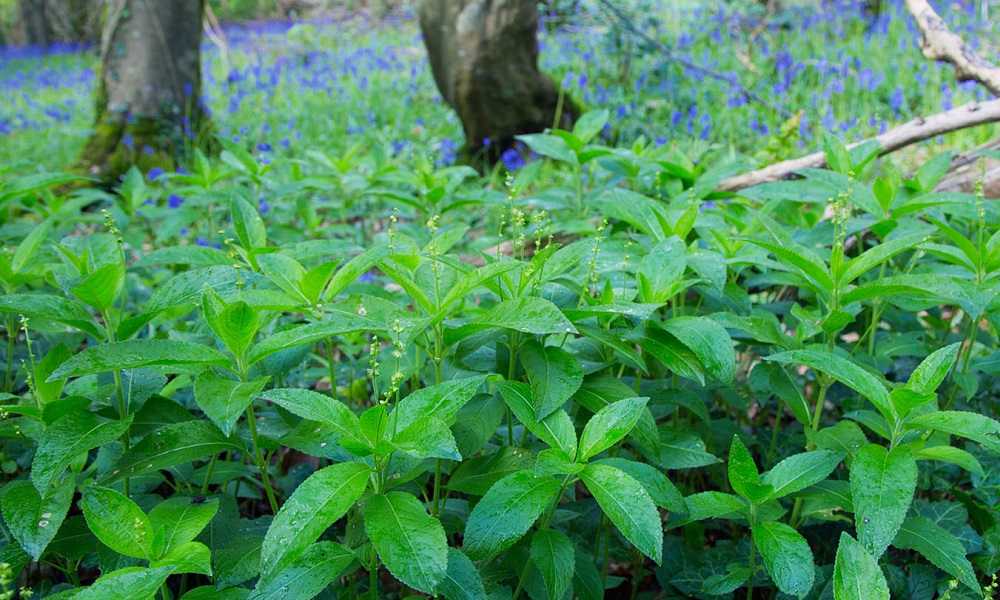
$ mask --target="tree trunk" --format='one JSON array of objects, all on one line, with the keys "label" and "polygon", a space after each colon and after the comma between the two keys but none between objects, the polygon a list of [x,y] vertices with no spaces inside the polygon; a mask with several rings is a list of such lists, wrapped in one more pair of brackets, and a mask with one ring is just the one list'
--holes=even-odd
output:
[{"label": "tree trunk", "polygon": [[18,20],[20,24],[22,41],[26,45],[46,47],[52,43],[52,31],[46,13],[46,0],[18,0]]},{"label": "tree trunk", "polygon": [[492,161],[513,144],[515,135],[542,131],[556,124],[562,127],[570,127],[578,112],[569,97],[561,94],[550,78],[539,72],[537,33],[539,18],[537,0],[422,0],[419,9],[420,24],[436,84],[443,98],[457,113],[462,123],[466,139],[466,152],[475,156],[486,148],[486,159]]},{"label": "tree trunk", "polygon": [[202,33],[203,0],[115,0],[108,9],[102,40],[102,72],[98,92],[94,132],[83,152],[78,166],[84,171],[105,181],[113,181],[135,164],[145,171],[154,167],[172,169],[185,152],[209,139],[210,129],[208,120],[200,104],[200,48]]}]

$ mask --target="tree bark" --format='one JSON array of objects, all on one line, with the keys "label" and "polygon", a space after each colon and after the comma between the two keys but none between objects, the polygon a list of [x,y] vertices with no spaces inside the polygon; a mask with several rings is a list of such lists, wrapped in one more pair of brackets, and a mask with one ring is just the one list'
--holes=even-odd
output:
[{"label": "tree bark", "polygon": [[22,41],[25,45],[47,47],[52,43],[52,31],[46,13],[46,0],[18,0],[18,21],[20,25]]},{"label": "tree bark", "polygon": [[154,167],[172,169],[185,152],[205,142],[210,132],[209,122],[199,102],[201,79],[200,66],[201,22],[204,0],[116,0],[109,8],[102,38],[102,72],[98,92],[94,133],[84,149],[78,165],[82,170],[105,181],[113,181],[135,164],[145,171]]},{"label": "tree bark", "polygon": [[486,160],[496,160],[503,150],[512,146],[516,135],[541,131],[554,125],[569,127],[578,113],[570,98],[560,93],[553,81],[539,71],[537,32],[539,18],[537,0],[422,0],[419,9],[420,24],[436,84],[443,98],[457,113],[462,123],[466,139],[466,151],[474,156],[485,150]]}]

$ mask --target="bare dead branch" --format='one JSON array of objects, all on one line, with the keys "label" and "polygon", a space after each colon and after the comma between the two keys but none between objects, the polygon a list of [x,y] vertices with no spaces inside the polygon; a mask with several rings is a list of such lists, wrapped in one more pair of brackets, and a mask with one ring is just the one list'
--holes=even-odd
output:
[{"label": "bare dead branch", "polygon": [[[909,145],[947,133],[962,129],[996,122],[1000,122],[1000,98],[982,103],[971,103],[927,117],[921,117],[889,130],[883,134],[871,139],[877,142],[881,148],[880,155],[884,155]],[[762,169],[726,179],[718,186],[717,191],[733,191],[768,182],[782,180],[799,169],[823,167],[826,163],[826,156],[824,152],[817,152],[806,156],[774,164]],[[852,148],[869,141],[869,140],[847,145]]]},{"label": "bare dead branch", "polygon": [[923,36],[921,44],[923,55],[930,60],[945,61],[953,65],[959,81],[976,81],[982,84],[995,96],[1000,96],[1000,67],[993,64],[980,55],[957,34],[951,31],[947,25],[926,0],[906,0],[905,5],[916,21],[917,25]]}]

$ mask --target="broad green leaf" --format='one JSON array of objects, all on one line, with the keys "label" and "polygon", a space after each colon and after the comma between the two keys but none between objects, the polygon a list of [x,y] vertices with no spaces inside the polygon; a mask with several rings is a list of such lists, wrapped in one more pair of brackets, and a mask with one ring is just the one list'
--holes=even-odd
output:
[{"label": "broad green leaf", "polygon": [[731,444],[727,472],[730,485],[736,493],[754,503],[758,502],[768,495],[773,489],[769,486],[765,487],[761,483],[758,468],[752,456],[738,435],[734,435]]},{"label": "broad green leaf", "polygon": [[682,469],[702,467],[720,462],[717,457],[707,452],[704,441],[696,434],[692,433],[679,432],[671,428],[660,427],[660,461],[662,466],[667,469]]},{"label": "broad green leaf", "polygon": [[122,266],[118,263],[111,263],[103,266],[90,273],[70,291],[79,300],[103,313],[114,304],[122,289],[124,282]]},{"label": "broad green leaf", "polygon": [[773,253],[781,264],[791,271],[801,275],[805,286],[825,299],[834,287],[834,283],[826,265],[813,253],[803,246],[793,241],[786,233],[782,239],[776,240],[760,237],[747,239],[751,243],[761,247]]},{"label": "broad green leaf", "polygon": [[637,329],[635,333],[630,336],[630,340],[637,342],[645,353],[655,358],[668,369],[680,376],[697,382],[701,385],[705,384],[704,372],[705,368],[695,354],[677,338],[658,327],[648,326]]},{"label": "broad green leaf", "polygon": [[507,550],[524,535],[546,507],[553,501],[560,488],[558,482],[551,477],[535,478],[532,470],[525,470],[507,476],[493,485],[482,499],[471,511],[465,529],[463,550],[473,561],[491,558]]},{"label": "broad green leaf", "polygon": [[301,288],[306,272],[300,263],[293,258],[280,253],[262,254],[256,258],[263,274],[283,291],[305,303],[309,302],[302,292]]},{"label": "broad green leaf", "polygon": [[654,241],[659,242],[673,234],[666,212],[666,205],[660,200],[656,200],[632,191],[615,187],[603,193],[597,201],[597,205],[600,210],[607,218],[627,222],[643,233],[650,236]]},{"label": "broad green leaf", "polygon": [[176,571],[176,567],[171,565],[148,568],[130,567],[114,571],[101,576],[90,586],[82,589],[72,596],[73,600],[144,599],[151,599],[163,585],[168,577]]},{"label": "broad green leaf", "polygon": [[45,172],[26,175],[9,179],[0,186],[0,207],[14,199],[42,189],[78,182],[89,181],[95,181],[92,179],[67,173],[53,172]]},{"label": "broad green leaf", "polygon": [[874,557],[858,542],[846,532],[841,532],[834,568],[834,600],[889,600],[890,594],[886,580]]},{"label": "broad green leaf", "polygon": [[237,194],[233,194],[230,206],[232,221],[238,238],[243,247],[248,250],[264,247],[267,243],[265,226],[263,220],[257,210],[245,199]]},{"label": "broad green leaf", "polygon": [[540,421],[535,421],[530,389],[525,383],[504,381],[498,384],[498,388],[504,400],[513,413],[526,428],[551,447],[559,448],[572,457],[577,455],[577,443],[575,429],[569,416],[563,409],[559,409]]},{"label": "broad green leaf", "polygon": [[365,503],[365,531],[375,547],[383,563],[392,575],[408,586],[427,593],[434,593],[445,578],[448,564],[448,548],[446,534],[440,522],[426,512],[424,507],[412,494],[405,492],[390,492],[385,495],[374,495]]},{"label": "broad green leaf", "polygon": [[212,562],[211,549],[199,542],[188,541],[170,548],[158,559],[150,562],[150,566],[154,568],[165,566],[174,566],[176,573],[193,573],[212,576]]},{"label": "broad green leaf", "polygon": [[74,478],[66,478],[58,487],[48,488],[46,496],[42,497],[31,483],[25,480],[18,480],[6,484],[3,489],[2,505],[3,518],[14,537],[25,551],[36,561],[43,555],[47,546],[55,537],[67,514],[71,504],[75,487]]},{"label": "broad green leaf", "polygon": [[32,463],[31,476],[32,482],[40,493],[45,493],[59,478],[73,459],[87,451],[119,439],[128,429],[132,421],[132,415],[123,420],[111,420],[102,418],[91,412],[85,410],[72,412],[61,417],[51,424],[42,435]]},{"label": "broad green leaf", "polygon": [[68,325],[86,333],[99,340],[104,339],[106,334],[102,326],[97,323],[91,315],[90,310],[80,302],[62,297],[49,294],[10,294],[0,296],[0,312],[20,314],[32,317],[39,317]]},{"label": "broad green leaf", "polygon": [[396,426],[401,430],[408,426],[420,417],[427,416],[433,417],[442,421],[449,425],[454,424],[456,414],[475,394],[486,380],[486,376],[471,377],[448,381],[414,391],[404,398],[397,404],[393,414]]},{"label": "broad green leaf", "polygon": [[358,417],[345,404],[328,396],[309,390],[293,388],[282,388],[268,390],[260,394],[260,398],[274,403],[302,418],[323,423],[330,426],[336,430],[340,436],[357,443],[364,444],[365,437],[361,431]]},{"label": "broad green leaf", "polygon": [[162,340],[140,339],[105,344],[89,347],[60,365],[48,379],[48,381],[121,370],[133,369],[146,366],[205,365],[226,366],[230,364],[230,360],[220,352],[200,344],[171,340]]},{"label": "broad green leaf", "polygon": [[379,331],[387,328],[386,323],[379,323],[365,316],[338,310],[327,309],[326,312],[330,314],[330,320],[316,323],[312,323],[281,331],[267,337],[253,347],[248,356],[247,363],[251,365],[276,352],[294,347],[313,344],[336,335],[361,332]]},{"label": "broad green leaf", "polygon": [[564,139],[558,136],[550,134],[541,133],[533,134],[517,135],[515,138],[526,144],[536,153],[571,165],[577,165],[578,161],[576,155]]},{"label": "broad green leaf", "polygon": [[759,363],[751,372],[749,383],[754,393],[759,398],[763,395],[774,395],[790,409],[797,420],[804,425],[810,426],[812,417],[812,410],[802,391],[802,386],[794,381],[789,375],[786,368],[776,363]]},{"label": "broad green leaf", "polygon": [[66,380],[58,380],[50,383],[46,381],[55,369],[67,360],[72,357],[72,352],[66,344],[60,343],[51,348],[42,360],[35,367],[33,375],[33,381],[36,393],[43,403],[51,403],[60,398]]},{"label": "broad green leaf", "polygon": [[926,161],[918,170],[916,174],[915,179],[921,190],[925,192],[932,192],[934,188],[940,180],[947,172],[951,166],[952,154],[948,151],[936,155],[932,158]]},{"label": "broad green leaf", "polygon": [[810,452],[797,454],[783,460],[762,476],[762,482],[773,486],[773,491],[769,496],[772,500],[789,495],[825,480],[843,459],[844,455],[840,452],[825,450],[817,450]]},{"label": "broad green leaf", "polygon": [[687,506],[688,519],[694,521],[722,517],[728,515],[745,513],[748,507],[747,502],[743,499],[735,495],[712,491],[691,494],[684,499]]},{"label": "broad green leaf", "polygon": [[984,471],[982,465],[976,457],[967,451],[951,446],[925,446],[914,452],[916,460],[935,460],[947,462],[958,465],[970,472],[980,475],[984,475]]},{"label": "broad green leaf", "polygon": [[143,256],[130,266],[137,267],[144,267],[166,265],[224,266],[232,265],[233,261],[225,251],[211,247],[194,245],[187,245],[183,246],[170,246],[157,249]]},{"label": "broad green leaf", "polygon": [[574,458],[557,448],[548,448],[539,453],[535,462],[535,476],[540,477],[556,475],[560,475],[575,474],[582,470],[584,465],[576,462]]},{"label": "broad green leaf", "polygon": [[128,450],[98,481],[103,484],[141,473],[163,469],[226,451],[244,452],[245,448],[243,441],[237,437],[225,437],[215,425],[205,421],[186,421],[165,426],[149,434]]},{"label": "broad green leaf", "polygon": [[900,253],[915,247],[925,239],[925,235],[921,233],[914,233],[899,237],[877,245],[867,250],[859,256],[849,261],[841,270],[838,284],[844,287],[865,272],[882,263]]},{"label": "broad green leaf", "polygon": [[472,399],[456,413],[455,420],[452,430],[456,440],[458,451],[464,456],[471,456],[483,449],[488,442],[495,434],[502,421],[504,415],[506,411],[503,399],[497,394],[483,394]]},{"label": "broad green leaf", "polygon": [[581,479],[611,521],[633,545],[659,565],[662,559],[663,529],[659,514],[653,501],[643,487],[638,482],[619,470],[605,465],[590,464],[580,474]]},{"label": "broad green leaf", "polygon": [[934,393],[947,375],[961,346],[961,342],[957,342],[936,351],[923,360],[913,372],[907,382],[906,388],[917,392],[928,393]]},{"label": "broad green leaf", "polygon": [[175,496],[163,501],[151,510],[148,516],[157,540],[162,540],[162,550],[158,554],[169,551],[194,540],[218,512],[219,500],[215,498],[204,501],[197,501],[195,497]]},{"label": "broad green leaf", "polygon": [[764,359],[784,364],[803,365],[827,374],[860,394],[872,402],[882,415],[891,421],[895,419],[895,412],[884,383],[877,377],[849,360],[829,352],[814,350],[791,350],[772,355]]},{"label": "broad green leaf", "polygon": [[541,574],[546,591],[550,599],[562,599],[570,587],[575,569],[575,551],[572,543],[566,535],[553,529],[542,529],[533,534],[530,550],[531,559]]},{"label": "broad green leaf", "polygon": [[258,575],[260,571],[260,558],[263,536],[254,535],[238,536],[225,547],[214,551],[214,572],[216,583],[221,586],[226,587],[238,585]]},{"label": "broad green leaf", "polygon": [[254,309],[244,301],[238,301],[229,305],[216,316],[215,323],[216,332],[220,337],[226,346],[238,359],[242,358],[254,339],[259,323],[259,319]]},{"label": "broad green leaf", "polygon": [[461,462],[449,478],[446,485],[448,489],[471,495],[480,496],[485,495],[495,483],[507,476],[521,471],[534,469],[536,462],[535,456],[529,451],[513,446],[503,446],[494,454],[470,458]]},{"label": "broad green leaf", "polygon": [[482,578],[472,561],[459,550],[452,548],[448,548],[447,571],[445,577],[438,586],[436,592],[441,595],[447,600],[486,600],[487,597]]},{"label": "broad green leaf", "polygon": [[555,346],[543,346],[531,340],[520,348],[519,355],[530,382],[536,420],[542,420],[563,405],[579,388],[583,382],[583,370],[578,359],[567,351]]},{"label": "broad green leaf", "polygon": [[601,409],[590,419],[585,427],[580,439],[578,462],[584,462],[615,444],[629,434],[643,414],[648,398],[640,398],[636,397],[619,400],[608,405]]},{"label": "broad green leaf", "polygon": [[594,564],[592,555],[589,555],[576,548],[575,569],[573,580],[573,595],[578,600],[602,600],[606,597],[601,574]]},{"label": "broad green leaf", "polygon": [[237,587],[228,587],[219,591],[215,585],[206,585],[191,589],[182,596],[182,600],[247,600],[251,591],[250,589]]},{"label": "broad green leaf", "polygon": [[606,465],[622,471],[640,483],[650,496],[655,504],[670,511],[684,514],[687,513],[687,506],[681,493],[673,483],[668,479],[666,475],[651,465],[641,462],[616,457],[597,460],[594,464]]},{"label": "broad green leaf", "polygon": [[227,264],[226,266],[211,266],[185,271],[173,277],[157,287],[144,307],[146,312],[155,314],[169,308],[193,304],[199,301],[207,287],[220,296],[228,296],[240,290],[240,284],[247,285],[260,276],[238,270]]},{"label": "broad green leaf", "polygon": [[908,388],[903,387],[890,390],[890,399],[898,415],[902,418],[906,417],[917,407],[933,402],[938,398],[935,392],[927,393],[915,391]]},{"label": "broad green leaf", "polygon": [[89,527],[100,541],[119,554],[137,558],[153,559],[151,548],[154,532],[151,524],[145,513],[130,499],[118,492],[107,488],[93,486],[85,489],[80,505]]},{"label": "broad green leaf", "polygon": [[687,249],[683,241],[678,236],[671,236],[655,245],[639,264],[636,273],[636,283],[639,293],[640,302],[660,304],[666,303],[679,289],[678,284],[682,278],[686,269]]},{"label": "broad green leaf", "polygon": [[880,558],[893,539],[906,516],[916,488],[917,478],[917,466],[911,450],[906,446],[898,446],[890,452],[880,445],[871,444],[861,449],[855,456],[850,467],[850,481],[855,513],[855,522],[859,541],[873,557]]},{"label": "broad green leaf", "polygon": [[715,321],[706,317],[691,317],[676,317],[659,325],[675,337],[695,354],[708,371],[724,384],[731,386],[734,380],[736,361],[732,340],[724,327]]},{"label": "broad green leaf", "polygon": [[284,503],[268,529],[265,539],[261,547],[261,560],[262,580],[271,580],[307,550],[314,541],[329,527],[344,515],[366,489],[370,468],[362,463],[341,463],[329,466],[314,473],[301,484]]},{"label": "broad green leaf", "polygon": [[924,517],[915,516],[905,519],[895,536],[892,545],[898,548],[916,550],[935,565],[948,573],[976,592],[981,591],[972,565],[965,556],[965,550],[960,540],[946,529]]},{"label": "broad green leaf", "polygon": [[415,420],[407,427],[392,436],[391,441],[396,448],[417,458],[440,458],[460,461],[462,457],[458,451],[456,443],[451,431],[442,420],[432,417],[423,417]]},{"label": "broad green leaf", "polygon": [[322,541],[311,545],[294,561],[269,580],[260,579],[248,600],[310,600],[321,592],[346,568],[355,560],[355,555],[350,549],[331,541]]},{"label": "broad green leaf", "polygon": [[349,261],[333,275],[323,294],[323,302],[331,302],[348,285],[355,282],[360,276],[366,272],[378,261],[388,255],[390,251],[387,244],[379,244],[371,247]]},{"label": "broad green leaf", "polygon": [[195,401],[209,419],[218,426],[224,435],[230,435],[237,422],[252,402],[255,396],[261,392],[268,381],[269,377],[262,377],[248,382],[244,382],[220,376],[209,369],[204,371],[196,378],[193,386]]},{"label": "broad green leaf", "polygon": [[[600,133],[608,122],[609,118],[609,112],[606,108],[599,110],[592,110],[580,116],[580,117],[573,126],[573,135],[578,139],[581,144],[587,144]],[[561,596],[549,596],[553,598],[560,598]]]},{"label": "broad green leaf", "polygon": [[910,419],[906,425],[907,429],[931,429],[970,439],[985,446],[994,452],[1000,453],[1000,422],[981,414],[962,411],[941,411],[920,415]]},{"label": "broad green leaf", "polygon": [[804,537],[788,525],[778,522],[754,523],[752,530],[754,544],[762,556],[768,572],[780,591],[803,599],[813,587],[815,576],[815,567],[813,555]]},{"label": "broad green leaf", "polygon": [[477,317],[466,327],[477,330],[495,327],[510,329],[532,334],[576,333],[575,327],[551,301],[538,297],[526,296],[500,302],[485,313]]}]

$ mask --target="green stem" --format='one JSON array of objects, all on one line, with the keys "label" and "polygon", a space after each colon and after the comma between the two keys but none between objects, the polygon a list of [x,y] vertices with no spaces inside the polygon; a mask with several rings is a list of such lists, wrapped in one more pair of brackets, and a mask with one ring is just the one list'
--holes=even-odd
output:
[{"label": "green stem", "polygon": [[[116,369],[113,373],[115,383],[117,398],[119,417],[120,420],[125,420],[128,416],[128,408],[124,394],[121,380],[120,371]],[[127,453],[130,446],[130,436],[127,428],[122,436],[121,441],[123,453]],[[130,486],[129,477],[123,478],[123,493],[127,498],[130,494]]]},{"label": "green stem", "polygon": [[218,458],[218,453],[212,455],[212,457],[206,472],[205,479],[203,485],[201,489],[201,495],[207,495],[211,477],[213,474],[216,463]]},{"label": "green stem", "polygon": [[265,461],[258,442],[258,436],[253,407],[252,403],[247,409],[247,417],[252,441],[254,448],[254,457],[260,473],[268,500],[273,514],[277,514],[278,510],[278,506],[274,496],[269,477],[267,465]]},{"label": "green stem", "polygon": [[369,596],[370,600],[377,600],[377,593],[378,556],[373,546],[372,549],[372,558],[369,564],[369,575],[370,583]]},{"label": "green stem", "polygon": [[441,479],[441,458],[435,458],[435,468],[433,488],[432,507],[432,516],[439,516],[440,483]]},{"label": "green stem", "polygon": [[13,358],[16,342],[16,323],[12,313],[8,315],[7,333],[8,341],[5,387],[5,389],[8,393],[14,394],[13,384]]}]

